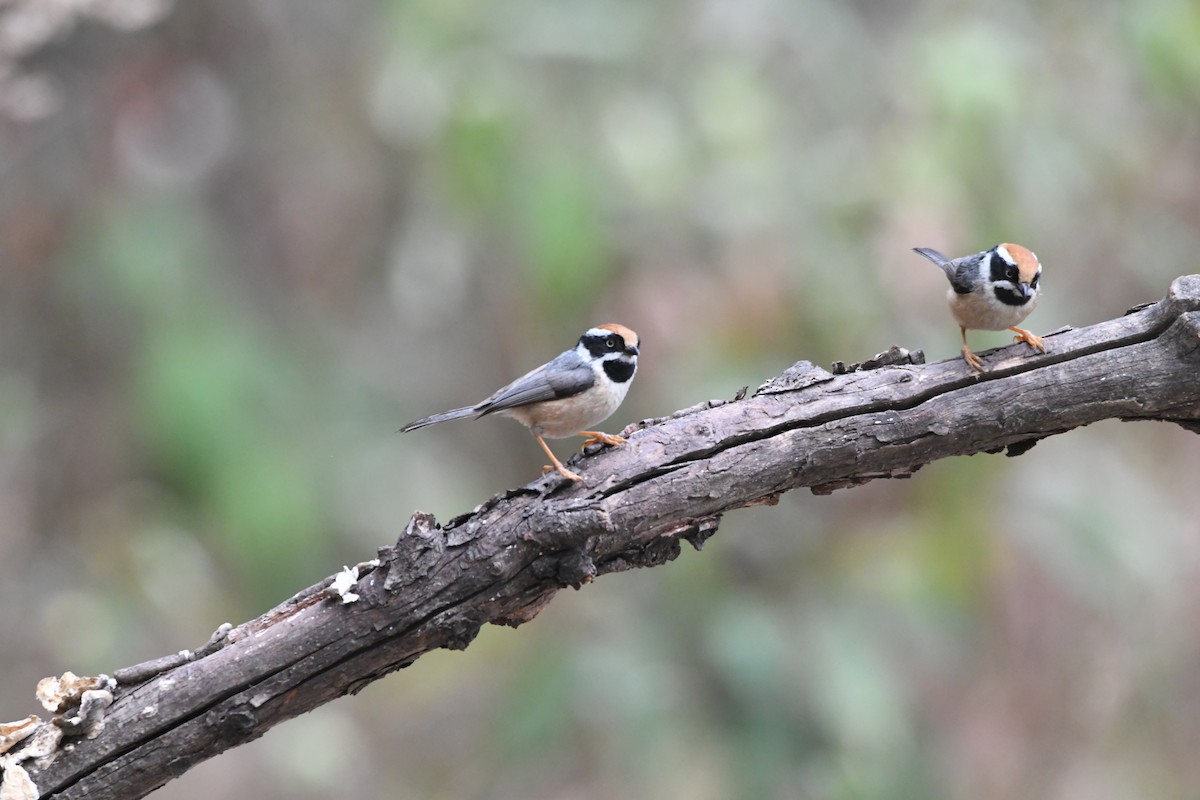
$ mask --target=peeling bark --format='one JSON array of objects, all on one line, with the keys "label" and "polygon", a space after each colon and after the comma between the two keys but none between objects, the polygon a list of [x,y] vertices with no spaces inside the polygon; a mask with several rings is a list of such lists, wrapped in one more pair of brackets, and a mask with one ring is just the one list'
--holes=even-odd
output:
[{"label": "peeling bark", "polygon": [[801,361],[745,398],[711,402],[629,427],[624,448],[605,448],[573,460],[586,482],[574,485],[553,473],[496,497],[441,526],[429,515],[416,512],[395,544],[379,549],[377,561],[362,563],[353,603],[327,581],[308,588],[257,619],[219,633],[199,651],[116,671],[119,688],[99,737],[79,740],[48,764],[25,764],[43,797],[112,800],[141,797],[201,761],[259,736],[276,724],[364,686],[438,648],[464,649],[487,623],[516,626],[533,618],[560,588],[581,586],[606,573],[662,564],[677,557],[683,540],[699,549],[727,511],[776,501],[781,493],[803,486],[821,494],[880,478],[906,477],[935,459],[981,452],[1026,453],[1038,440],[1104,419],[1169,421],[1200,432],[1200,274],[1176,279],[1165,300],[1089,328],[1058,331],[1045,338],[1052,352],[1038,356],[1021,344],[982,354],[987,371],[977,376],[959,359],[927,365],[900,352],[834,374]]}]

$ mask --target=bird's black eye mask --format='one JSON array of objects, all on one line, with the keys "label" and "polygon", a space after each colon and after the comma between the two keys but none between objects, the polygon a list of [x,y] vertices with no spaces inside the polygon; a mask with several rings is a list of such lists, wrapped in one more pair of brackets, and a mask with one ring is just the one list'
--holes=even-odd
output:
[{"label": "bird's black eye mask", "polygon": [[624,338],[618,334],[610,333],[606,335],[587,334],[582,337],[581,342],[592,357],[599,358],[607,354],[622,352],[625,348]]},{"label": "bird's black eye mask", "polygon": [[990,269],[991,279],[993,283],[1006,280],[1014,284],[1019,283],[1019,270],[1017,266],[1006,261],[997,253],[993,253],[990,260]]}]

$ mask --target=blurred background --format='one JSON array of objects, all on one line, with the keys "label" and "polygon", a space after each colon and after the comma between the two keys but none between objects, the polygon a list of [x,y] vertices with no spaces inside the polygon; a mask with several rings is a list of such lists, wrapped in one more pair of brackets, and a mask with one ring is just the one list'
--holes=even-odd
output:
[{"label": "blurred background", "polygon": [[[1112,318],[1200,266],[1200,7],[1192,0],[1022,2],[771,0],[509,0],[262,0],[173,4],[162,0],[5,0],[0,18],[0,719],[31,713],[36,680],[68,669],[90,675],[203,643],[221,621],[241,622],[394,539],[417,507],[445,519],[537,476],[544,457],[522,427],[501,419],[395,434],[410,419],[473,401],[566,348],[591,324],[620,320],[643,336],[642,372],[607,430],[756,385],[796,361],[862,360],[896,343],[940,360],[959,354],[939,272],[908,249],[923,244],[957,256],[1009,240],[1032,247],[1045,265],[1046,297],[1027,325],[1038,333]],[[913,477],[731,514],[709,546],[660,569],[609,576],[579,592],[566,591],[521,630],[487,628],[467,652],[443,652],[192,770],[156,798],[875,798],[1189,798],[1200,794],[1200,438],[1174,426],[1108,422],[1042,442],[1018,460],[984,455],[933,464]],[[1007,335],[974,333],[976,350],[1007,343]]]}]

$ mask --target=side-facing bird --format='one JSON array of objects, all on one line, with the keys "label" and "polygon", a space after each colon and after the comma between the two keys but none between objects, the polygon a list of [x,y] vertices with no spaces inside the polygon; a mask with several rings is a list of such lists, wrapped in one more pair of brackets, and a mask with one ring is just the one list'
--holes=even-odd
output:
[{"label": "side-facing bird", "polygon": [[1019,244],[1003,243],[984,251],[951,260],[935,249],[917,247],[914,251],[928,259],[942,269],[951,284],[947,296],[951,313],[961,330],[963,358],[974,370],[983,371],[982,361],[968,348],[966,330],[1010,330],[1017,334],[1014,341],[1026,343],[1042,352],[1048,352],[1044,340],[1027,330],[1017,327],[1036,307],[1040,293],[1041,266],[1036,254]]},{"label": "side-facing bird", "polygon": [[400,431],[405,432],[451,420],[501,414],[511,417],[528,427],[553,464],[552,468],[571,481],[582,481],[581,476],[564,466],[547,446],[543,438],[564,438],[576,435],[590,437],[583,444],[603,443],[612,446],[623,444],[626,439],[590,429],[609,417],[625,398],[636,371],[640,340],[634,331],[620,324],[612,323],[589,328],[580,338],[576,346],[512,382],[477,404],[433,415],[407,424]]}]

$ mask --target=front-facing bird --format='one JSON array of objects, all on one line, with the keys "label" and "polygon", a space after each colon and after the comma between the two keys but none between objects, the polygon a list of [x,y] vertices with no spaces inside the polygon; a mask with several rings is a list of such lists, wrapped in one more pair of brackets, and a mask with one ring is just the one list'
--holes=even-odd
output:
[{"label": "front-facing bird", "polygon": [[951,260],[931,248],[913,248],[916,252],[933,262],[943,270],[951,284],[947,296],[951,312],[962,331],[962,357],[974,370],[983,371],[981,360],[967,347],[966,330],[1010,330],[1016,333],[1015,341],[1024,342],[1043,352],[1047,351],[1043,339],[1017,326],[1036,308],[1040,291],[1041,265],[1033,252],[1018,244],[1003,243],[981,252]]},{"label": "front-facing bird", "polygon": [[512,417],[528,427],[561,475],[573,481],[581,481],[582,477],[562,465],[542,438],[563,438],[579,434],[590,438],[584,445],[598,442],[615,446],[626,441],[620,437],[590,430],[611,415],[624,399],[636,371],[639,343],[637,333],[622,325],[613,323],[593,327],[582,335],[576,346],[500,389],[479,403],[417,420],[403,427],[403,432],[450,420],[500,414]]}]

